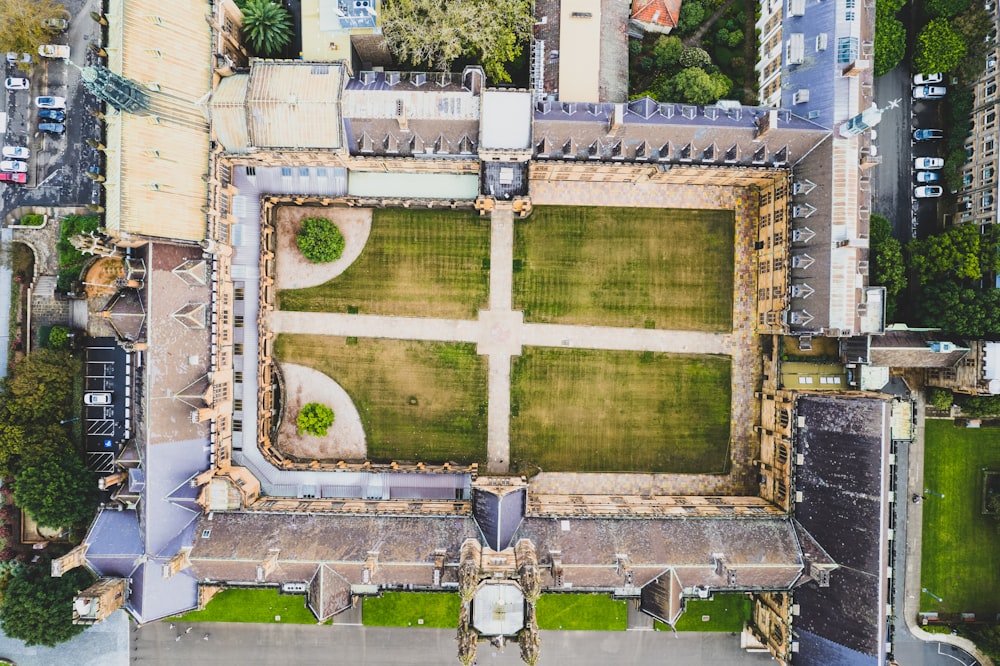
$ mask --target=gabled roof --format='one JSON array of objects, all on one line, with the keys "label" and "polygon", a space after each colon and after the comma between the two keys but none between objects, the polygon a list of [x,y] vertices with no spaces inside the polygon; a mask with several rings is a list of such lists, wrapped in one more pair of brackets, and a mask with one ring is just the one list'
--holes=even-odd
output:
[{"label": "gabled roof", "polygon": [[307,599],[307,605],[320,622],[326,621],[327,619],[351,606],[351,585],[344,577],[339,575],[333,568],[326,564],[320,564],[309,583],[309,589]]},{"label": "gabled roof", "polygon": [[672,28],[676,27],[682,0],[636,0],[633,4],[631,19],[640,23],[652,24]]}]

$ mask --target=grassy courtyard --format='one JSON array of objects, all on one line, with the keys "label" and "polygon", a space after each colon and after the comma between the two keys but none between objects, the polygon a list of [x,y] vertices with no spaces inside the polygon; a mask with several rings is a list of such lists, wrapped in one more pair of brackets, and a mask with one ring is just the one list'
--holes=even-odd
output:
[{"label": "grassy courtyard", "polygon": [[221,591],[213,597],[204,610],[190,612],[175,618],[181,622],[231,622],[305,624],[315,624],[317,620],[310,610],[305,606],[305,597],[301,595],[280,595],[276,589],[250,589],[232,588]]},{"label": "grassy courtyard", "polygon": [[368,597],[364,599],[362,615],[364,626],[405,626],[454,629],[458,624],[459,609],[461,601],[459,595],[454,593],[392,592],[385,592],[379,597]]},{"label": "grassy courtyard", "polygon": [[544,594],[539,597],[536,607],[538,627],[543,630],[581,630],[585,631],[616,630],[624,631],[627,626],[627,601],[615,600],[608,595],[594,594]]},{"label": "grassy courtyard", "polygon": [[305,289],[286,290],[279,293],[280,309],[287,310],[455,318],[472,318],[487,302],[490,227],[488,219],[481,219],[475,212],[396,209],[375,209],[373,213],[371,233],[360,257],[343,273],[325,284]]},{"label": "grassy courtyard", "polygon": [[732,211],[585,207],[537,207],[528,220],[515,227],[514,308],[524,310],[526,321],[724,332],[732,330],[734,265],[734,219]]},{"label": "grassy courtyard", "polygon": [[275,344],[277,359],[319,370],[339,383],[351,397],[361,416],[366,436],[368,456],[373,461],[482,462],[486,459],[487,395],[487,360],[476,353],[475,345],[364,338],[358,339],[324,336],[280,335]]},{"label": "grassy courtyard", "polygon": [[[745,595],[737,593],[720,593],[707,600],[697,599],[686,599],[685,610],[678,619],[675,627],[676,631],[716,632],[737,633],[742,631],[744,623],[749,622],[751,615],[751,602]],[[668,626],[656,620],[653,627],[659,631],[669,630]]]},{"label": "grassy courtyard", "polygon": [[693,356],[671,354],[525,347],[523,355],[514,361],[512,376],[511,454],[515,468],[533,472],[535,464],[545,471],[600,471],[694,473],[722,473],[727,466],[730,426],[730,359],[705,355]]},{"label": "grassy courtyard", "polygon": [[926,422],[924,474],[925,500],[923,504],[923,528],[921,586],[945,600],[941,603],[927,593],[921,594],[920,610],[950,613],[971,612],[984,619],[993,619],[1000,610],[1000,580],[997,575],[1000,565],[1000,519],[981,515],[982,488],[981,473],[984,468],[1000,471],[1000,430],[956,428],[950,420],[931,419]]}]

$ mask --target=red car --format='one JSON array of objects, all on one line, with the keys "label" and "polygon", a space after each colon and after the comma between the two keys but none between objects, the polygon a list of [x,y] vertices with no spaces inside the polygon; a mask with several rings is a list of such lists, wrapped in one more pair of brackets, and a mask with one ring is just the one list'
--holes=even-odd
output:
[{"label": "red car", "polygon": [[27,173],[16,173],[0,172],[0,182],[4,181],[22,184],[26,183],[27,179]]}]

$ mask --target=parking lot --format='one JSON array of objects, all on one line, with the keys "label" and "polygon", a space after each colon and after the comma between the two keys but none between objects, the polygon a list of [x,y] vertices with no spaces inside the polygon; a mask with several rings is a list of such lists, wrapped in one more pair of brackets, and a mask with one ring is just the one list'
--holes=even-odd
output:
[{"label": "parking lot", "polygon": [[117,344],[113,337],[88,339],[85,352],[84,403],[83,417],[86,448],[89,464],[95,471],[105,473],[113,471],[115,456],[119,453],[122,443],[131,437],[133,378],[130,355]]},{"label": "parking lot", "polygon": [[[67,0],[63,3],[71,17],[67,31],[52,36],[52,44],[69,45],[70,59],[42,57],[37,53],[30,54],[32,61],[27,71],[3,59],[4,78],[28,78],[28,89],[13,90],[3,89],[3,111],[6,115],[6,123],[0,122],[4,145],[26,147],[32,152],[27,160],[26,184],[0,182],[0,198],[4,215],[19,206],[41,206],[96,203],[100,198],[99,186],[85,174],[89,169],[100,165],[100,154],[86,143],[88,139],[100,141],[102,128],[88,110],[95,107],[93,99],[81,84],[80,67],[96,62],[96,56],[89,45],[100,40],[99,25],[88,16],[90,11],[100,9],[100,3],[95,0]],[[38,124],[56,122],[53,118],[39,118],[35,97],[50,96],[65,98],[65,128],[63,134],[41,131]]]}]

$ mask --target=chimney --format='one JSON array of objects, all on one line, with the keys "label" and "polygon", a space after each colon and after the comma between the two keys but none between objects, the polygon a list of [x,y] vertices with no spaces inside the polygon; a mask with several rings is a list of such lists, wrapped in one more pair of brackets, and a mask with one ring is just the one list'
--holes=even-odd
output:
[{"label": "chimney", "polygon": [[621,131],[624,127],[624,115],[625,103],[616,103],[613,108],[612,112],[609,119],[609,124],[608,135],[614,135]]},{"label": "chimney", "polygon": [[74,548],[63,556],[51,561],[51,577],[60,577],[66,572],[83,565],[85,562],[88,545],[85,543]]},{"label": "chimney", "polygon": [[399,125],[399,129],[403,131],[408,131],[408,122],[406,113],[405,102],[401,99],[396,100],[396,117]]},{"label": "chimney", "polygon": [[778,110],[769,110],[756,120],[756,129],[755,138],[760,139],[764,137],[773,129],[778,127]]},{"label": "chimney", "polygon": [[113,486],[123,482],[127,479],[127,473],[124,471],[119,471],[115,473],[101,477],[98,481],[99,490],[106,490]]}]

